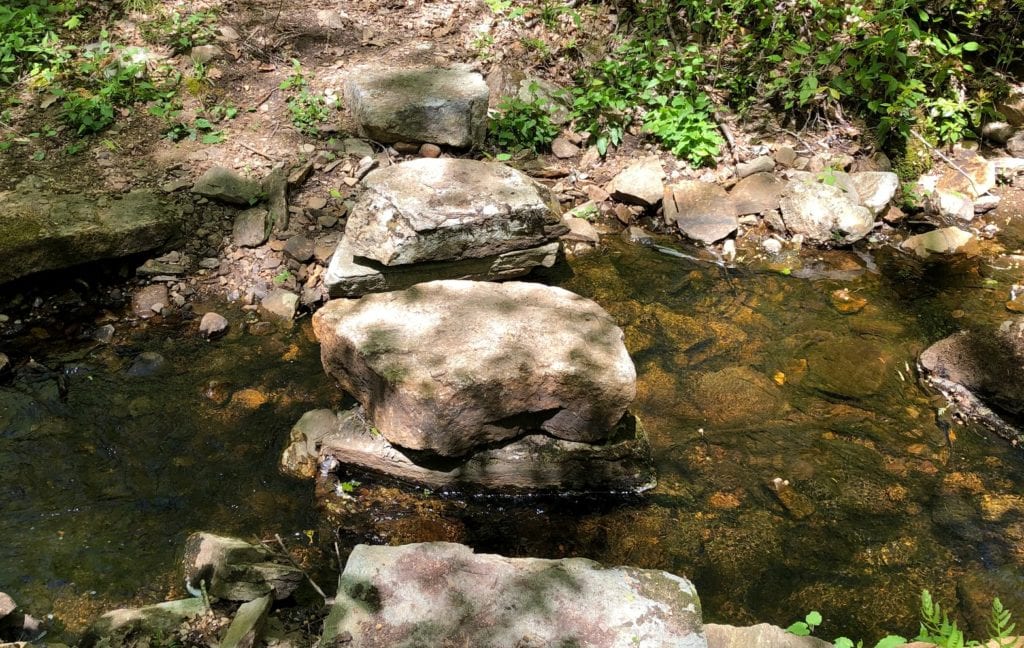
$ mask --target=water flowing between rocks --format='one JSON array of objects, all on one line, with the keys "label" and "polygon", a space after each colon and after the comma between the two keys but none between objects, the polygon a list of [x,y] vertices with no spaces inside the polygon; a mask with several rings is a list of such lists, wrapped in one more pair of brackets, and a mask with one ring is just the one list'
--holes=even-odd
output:
[{"label": "water flowing between rocks", "polygon": [[[276,467],[290,428],[306,410],[350,405],[323,372],[307,318],[292,330],[259,337],[233,327],[228,337],[211,343],[180,327],[151,325],[110,346],[55,341],[0,387],[0,587],[36,616],[48,614],[72,636],[100,612],[119,605],[158,601],[184,593],[176,561],[186,535],[198,529],[250,538],[281,536],[329,590],[336,575],[332,543],[339,538],[342,552],[359,542],[459,541],[485,552],[541,557],[584,556],[606,563],[668,570],[692,578],[701,596],[706,620],[739,624],[766,621],[786,625],[812,608],[823,611],[830,635],[874,636],[889,631],[913,632],[918,593],[926,587],[976,625],[994,594],[1021,612],[1024,559],[1024,457],[1005,441],[940,413],[944,402],[919,386],[916,355],[930,343],[961,328],[993,326],[1006,316],[1002,303],[1012,274],[978,259],[924,265],[892,253],[819,252],[792,269],[728,268],[609,239],[603,249],[535,277],[589,297],[608,310],[622,328],[638,372],[638,397],[631,410],[645,423],[657,462],[659,486],[643,496],[502,497],[428,492],[360,473],[351,500],[281,475]],[[165,362],[146,362],[142,352],[158,352]]]}]

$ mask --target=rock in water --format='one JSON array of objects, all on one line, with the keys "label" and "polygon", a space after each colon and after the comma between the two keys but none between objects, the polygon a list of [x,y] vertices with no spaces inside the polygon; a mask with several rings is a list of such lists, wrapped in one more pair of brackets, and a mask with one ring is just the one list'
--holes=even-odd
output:
[{"label": "rock in water", "polygon": [[113,197],[84,194],[60,194],[20,188],[14,191],[0,193],[0,260],[0,283],[41,271],[58,269],[107,258],[124,256],[155,249],[168,244],[181,233],[182,217],[167,198],[151,191],[141,190]]},{"label": "rock in water", "polygon": [[556,261],[559,236],[568,230],[559,219],[560,208],[548,189],[521,173],[502,164],[462,159],[418,159],[369,173],[365,180],[367,187],[350,213],[344,237],[337,247],[324,281],[333,296],[355,296],[375,291],[401,289],[423,281],[448,278],[505,279],[522,276],[538,265],[549,267]]},{"label": "rock in water", "polygon": [[353,208],[346,227],[346,238],[353,254],[390,266],[421,262],[483,257],[548,243],[551,231],[559,226],[559,209],[550,192],[523,174],[502,164],[460,159],[419,159],[372,172],[365,180],[367,189]]},{"label": "rock in water", "polygon": [[522,438],[487,447],[459,460],[433,461],[393,446],[356,409],[336,414],[330,410],[315,410],[304,415],[291,431],[291,443],[284,451],[281,461],[282,472],[309,479],[314,476],[318,465],[329,472],[337,462],[381,473],[431,489],[452,488],[529,491],[642,492],[657,485],[647,435],[638,421],[627,414],[605,442],[594,444],[566,441],[542,434],[528,434]]},{"label": "rock in water", "polygon": [[527,646],[601,646],[607,648],[629,648],[640,645],[686,648],[703,648],[707,645],[703,634],[700,601],[690,581],[666,572],[628,567],[608,568],[583,558],[549,560],[476,554],[467,546],[449,543],[425,543],[393,547],[358,545],[350,555],[339,582],[337,599],[325,624],[321,645],[345,645],[354,648],[390,648],[394,646],[486,646],[492,648],[513,648]]},{"label": "rock in water", "polygon": [[363,71],[352,75],[346,86],[347,104],[363,135],[373,140],[388,143],[400,142],[431,143],[462,148],[481,146],[486,134],[489,90],[480,73],[458,70],[429,68],[376,72]]},{"label": "rock in water", "polygon": [[272,593],[277,601],[289,597],[303,580],[303,572],[292,566],[271,562],[271,553],[263,547],[250,544],[239,539],[198,532],[191,535],[186,542],[184,564],[186,583],[192,590],[199,591],[203,582],[210,596],[236,601],[250,601]]},{"label": "rock in water", "polygon": [[114,610],[103,615],[90,627],[83,637],[81,644],[84,648],[126,648],[143,645],[158,645],[176,632],[182,624],[207,612],[207,607],[202,597],[165,602],[140,608],[125,608]]},{"label": "rock in water", "polygon": [[333,300],[315,314],[313,321],[325,369],[361,402],[382,434],[394,445],[449,456],[460,456],[480,445],[517,437],[525,431],[542,431],[568,441],[596,442],[607,439],[636,393],[636,371],[623,343],[623,332],[596,303],[559,288],[516,282],[500,284],[465,281],[439,281],[421,284],[405,291],[371,295],[358,300]]},{"label": "rock in water", "polygon": [[225,317],[219,314],[211,311],[204,314],[200,322],[199,329],[200,334],[204,337],[212,339],[221,335],[227,331],[229,324]]},{"label": "rock in water", "polygon": [[873,227],[874,217],[867,208],[853,203],[847,193],[837,186],[798,179],[787,184],[780,201],[783,222],[790,233],[803,235],[807,241],[818,244],[833,243],[852,243],[866,236]]},{"label": "rock in water", "polygon": [[947,227],[908,237],[899,247],[913,252],[922,259],[933,253],[940,254],[950,254],[958,252],[971,252],[977,249],[973,235],[957,227]]},{"label": "rock in water", "polygon": [[724,189],[712,183],[697,181],[681,181],[664,189],[664,216],[667,223],[674,224],[689,238],[708,244],[721,240],[737,230],[738,221],[734,206]]}]

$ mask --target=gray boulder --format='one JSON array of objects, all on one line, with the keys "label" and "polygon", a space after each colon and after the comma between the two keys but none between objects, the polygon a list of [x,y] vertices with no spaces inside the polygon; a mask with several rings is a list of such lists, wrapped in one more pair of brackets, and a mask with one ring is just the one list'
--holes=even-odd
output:
[{"label": "gray boulder", "polygon": [[253,204],[258,201],[261,196],[262,188],[260,182],[246,178],[232,170],[224,167],[213,167],[203,174],[193,185],[192,192],[210,199],[237,205],[246,206]]},{"label": "gray boulder", "polygon": [[351,211],[344,236],[332,258],[324,283],[332,296],[356,296],[370,292],[400,289],[431,279],[468,278],[483,280],[506,279],[521,276],[537,266],[551,267],[557,258],[559,236],[569,231],[559,218],[560,208],[548,189],[521,173],[502,164],[462,159],[419,159],[376,171],[366,176],[366,189]]},{"label": "gray boulder", "polygon": [[847,192],[837,186],[798,179],[788,182],[780,200],[780,205],[783,223],[789,233],[802,235],[808,242],[820,244],[837,243],[853,243],[867,235],[873,227],[874,217],[868,209],[853,202]]},{"label": "gray boulder", "polygon": [[1007,150],[1010,155],[1017,158],[1024,158],[1024,131],[1021,131],[1009,138],[1006,143]]},{"label": "gray boulder", "polygon": [[670,648],[706,648],[699,598],[689,580],[664,572],[626,567],[608,568],[583,558],[548,560],[473,553],[469,547],[448,543],[426,543],[393,547],[358,545],[351,554],[339,580],[338,595],[325,624],[320,646],[341,645],[363,648],[458,645],[497,648],[522,648],[528,646],[600,646],[606,648],[625,648],[648,645]]},{"label": "gray boulder", "polygon": [[713,183],[683,180],[664,188],[664,216],[667,223],[676,225],[682,233],[691,239],[710,244],[729,236],[738,229],[738,221],[734,206],[725,190]]},{"label": "gray boulder", "polygon": [[347,104],[363,136],[385,143],[406,142],[425,142],[462,148],[481,146],[486,134],[489,90],[481,75],[475,72],[448,69],[427,68],[373,72],[364,70],[353,74],[346,85]]},{"label": "gray boulder", "polygon": [[536,284],[513,282],[500,284],[466,281],[438,281],[421,284],[405,291],[369,295],[358,300],[332,300],[314,315],[313,322],[325,369],[364,405],[376,426],[390,443],[413,450],[425,450],[445,456],[459,456],[478,446],[517,437],[525,431],[542,431],[568,441],[594,442],[606,440],[635,396],[636,371],[623,343],[623,333],[608,314],[595,303],[565,290]]},{"label": "gray boulder", "polygon": [[27,187],[0,193],[0,270],[0,283],[41,271],[65,268],[92,261],[150,251],[167,245],[181,234],[182,220],[178,209],[163,196],[148,190],[140,190],[117,196],[51,193]]},{"label": "gray boulder", "polygon": [[366,190],[353,208],[347,224],[345,237],[353,254],[389,266],[467,258],[480,258],[549,243],[553,233],[561,234],[566,230],[559,224],[559,209],[550,192],[520,172],[501,164],[465,159],[418,159],[372,172],[365,178]]},{"label": "gray boulder", "polygon": [[261,546],[253,545],[238,539],[201,532],[192,534],[186,541],[184,563],[186,582],[193,591],[199,591],[203,582],[208,594],[215,597],[236,601],[250,601],[269,594],[280,600],[291,595],[303,579],[302,572],[293,566],[272,562],[272,552]]},{"label": "gray boulder", "polygon": [[647,436],[637,420],[627,415],[611,434],[609,440],[599,444],[566,441],[541,434],[530,434],[518,439],[489,446],[456,461],[432,461],[393,445],[369,423],[359,409],[336,414],[330,410],[315,410],[304,414],[291,431],[291,442],[282,455],[281,468],[286,473],[307,478],[314,476],[317,466],[348,465],[394,477],[406,482],[434,489],[444,488],[532,491],[641,492],[654,487],[656,480]]},{"label": "gray boulder", "polygon": [[270,228],[269,215],[267,210],[260,208],[251,208],[237,214],[233,223],[232,232],[232,243],[239,247],[256,247],[261,245],[267,240]]}]

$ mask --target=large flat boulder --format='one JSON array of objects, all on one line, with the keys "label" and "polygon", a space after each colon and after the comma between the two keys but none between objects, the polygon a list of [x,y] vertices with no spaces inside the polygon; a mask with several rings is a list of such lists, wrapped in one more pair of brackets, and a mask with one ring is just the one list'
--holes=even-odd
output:
[{"label": "large flat boulder", "polygon": [[344,644],[353,648],[393,648],[417,646],[475,646],[491,648],[522,648],[528,646],[592,646],[596,648],[628,648],[648,645],[669,648],[707,648],[702,628],[700,600],[690,581],[666,572],[628,567],[609,568],[582,558],[551,560],[476,554],[467,546],[449,543],[425,543],[394,547],[358,545],[350,555],[339,581],[338,596],[325,623],[321,646]]},{"label": "large flat boulder", "polygon": [[107,612],[91,625],[79,644],[85,648],[99,647],[108,648],[129,648],[142,645],[158,645],[171,639],[183,623],[201,616],[209,610],[203,598],[191,598],[166,602],[139,608],[124,608]]},{"label": "large flat boulder", "polygon": [[432,489],[490,490],[598,492],[641,492],[654,487],[656,481],[649,445],[644,430],[631,415],[624,418],[605,443],[593,444],[561,440],[544,434],[532,434],[488,447],[459,460],[436,461],[396,447],[380,434],[358,409],[337,413],[322,409],[307,412],[291,430],[291,443],[282,454],[282,470],[289,474],[308,478],[314,476],[317,465],[328,467],[354,466]]},{"label": "large flat boulder", "polygon": [[366,188],[352,209],[346,227],[345,240],[353,255],[388,266],[485,257],[538,246],[552,241],[567,230],[560,222],[559,208],[548,190],[520,172],[500,163],[463,159],[436,159],[422,158],[371,172],[365,179]]},{"label": "large flat boulder", "polygon": [[421,284],[407,290],[369,295],[357,300],[333,300],[314,315],[313,326],[321,345],[324,368],[365,407],[376,427],[393,445],[448,456],[460,456],[479,446],[516,437],[526,431],[539,430],[566,441],[597,442],[608,438],[636,394],[636,371],[623,343],[623,333],[608,314],[595,303],[563,289],[519,282],[498,284],[467,281],[438,281]]},{"label": "large flat boulder", "polygon": [[26,187],[0,193],[0,283],[41,271],[60,269],[91,261],[124,256],[156,249],[169,244],[180,234],[182,222],[180,211],[163,196],[148,190],[139,190],[121,195],[61,194]]},{"label": "large flat boulder", "polygon": [[426,68],[378,71],[359,70],[346,83],[346,102],[363,136],[385,143],[406,142],[426,142],[463,148],[482,145],[486,134],[489,90],[480,73],[460,70]]}]

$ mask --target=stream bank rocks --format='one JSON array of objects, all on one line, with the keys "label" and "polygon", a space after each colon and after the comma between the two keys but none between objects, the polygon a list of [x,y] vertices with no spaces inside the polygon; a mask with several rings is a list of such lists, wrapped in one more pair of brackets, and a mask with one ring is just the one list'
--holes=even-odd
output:
[{"label": "stream bank rocks", "polygon": [[506,279],[521,276],[537,266],[549,267],[557,260],[558,238],[569,229],[561,223],[559,206],[549,190],[518,171],[501,164],[473,160],[421,158],[375,171],[365,177],[365,190],[351,210],[344,234],[323,281],[331,296],[356,296],[370,292],[402,289],[424,280],[449,278]]},{"label": "stream bank rocks", "polygon": [[24,182],[16,190],[0,193],[0,201],[3,205],[0,222],[0,283],[41,271],[65,268],[92,261],[144,252],[165,246],[181,234],[182,214],[178,208],[153,191],[137,190],[118,196],[56,193],[35,188]]},{"label": "stream bank rocks", "polygon": [[501,647],[582,645],[623,648],[640,645],[706,648],[699,597],[690,581],[665,572],[627,567],[608,568],[582,558],[549,560],[476,554],[467,546],[449,543],[425,543],[393,547],[358,545],[350,555],[338,585],[338,595],[325,624],[320,646],[345,645],[355,648],[386,648],[409,645],[456,645]]},{"label": "stream bank rocks", "polygon": [[[352,443],[337,449],[336,458],[436,486],[439,480],[470,482],[483,486],[506,484],[527,488],[602,488],[622,488],[641,490],[653,483],[649,451],[643,431],[624,416],[636,393],[636,371],[623,343],[623,333],[607,313],[591,301],[559,288],[516,282],[435,281],[417,285],[409,290],[370,295],[357,300],[333,300],[315,314],[313,322],[325,370],[361,403],[378,438],[350,425],[338,424],[338,434]],[[524,466],[517,471],[490,469],[503,462]],[[412,462],[432,471],[430,477],[418,478]],[[595,473],[568,469],[591,460]],[[369,460],[393,455],[395,470],[389,471],[385,459]],[[612,459],[623,459],[623,465],[599,468]],[[537,483],[530,483],[530,469],[536,473]]]},{"label": "stream bank rocks", "polygon": [[273,562],[271,552],[265,548],[236,539],[203,532],[191,534],[186,542],[184,563],[186,583],[192,591],[200,591],[204,584],[208,595],[235,601],[250,601],[269,595],[278,600],[289,598],[302,581],[303,573],[293,566]]},{"label": "stream bank rocks", "polygon": [[346,102],[363,136],[388,144],[399,142],[440,144],[460,148],[480,147],[486,136],[489,89],[480,73],[455,69],[425,68],[371,72],[367,70],[358,71],[352,75],[345,88]]}]

